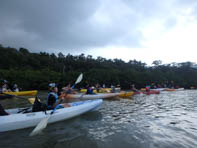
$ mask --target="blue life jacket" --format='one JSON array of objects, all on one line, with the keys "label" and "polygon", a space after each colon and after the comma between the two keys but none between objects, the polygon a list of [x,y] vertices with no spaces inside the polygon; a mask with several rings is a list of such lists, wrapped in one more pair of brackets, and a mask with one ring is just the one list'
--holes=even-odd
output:
[{"label": "blue life jacket", "polygon": [[58,95],[57,94],[53,92],[49,92],[48,95],[47,99],[47,103],[45,104],[47,104],[47,108],[52,108],[52,106],[50,105],[48,105],[49,96],[52,95],[55,97],[57,103],[58,99]]}]

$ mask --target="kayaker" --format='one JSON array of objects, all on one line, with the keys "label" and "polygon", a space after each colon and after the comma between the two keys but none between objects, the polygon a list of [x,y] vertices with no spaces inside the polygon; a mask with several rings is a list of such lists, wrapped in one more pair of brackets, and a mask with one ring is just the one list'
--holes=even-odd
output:
[{"label": "kayaker", "polygon": [[115,93],[116,92],[115,87],[115,86],[111,84],[111,93]]},{"label": "kayaker", "polygon": [[148,84],[145,88],[146,92],[149,92],[150,90],[150,86]]},{"label": "kayaker", "polygon": [[133,92],[137,92],[140,91],[135,88],[135,84],[133,84],[131,85],[131,89]]},{"label": "kayaker", "polygon": [[100,90],[100,86],[99,83],[96,83],[95,86],[96,91],[98,94]]},{"label": "kayaker", "polygon": [[104,84],[103,83],[102,88],[106,88],[106,85]]},{"label": "kayaker", "polygon": [[71,106],[67,103],[63,104],[60,103],[62,103],[65,98],[66,100],[66,95],[68,95],[64,92],[61,92],[59,96],[58,95],[58,89],[55,83],[50,83],[49,86],[49,88],[50,86],[48,95],[47,100],[47,109],[53,109],[58,105],[59,105],[58,108],[70,107],[68,106]]},{"label": "kayaker", "polygon": [[93,91],[92,87],[90,87],[89,83],[86,87],[87,91],[86,94],[95,94]]},{"label": "kayaker", "polygon": [[10,113],[7,113],[4,109],[0,103],[0,116],[10,115],[8,114]]},{"label": "kayaker", "polygon": [[14,84],[13,89],[14,92],[19,92],[19,88],[18,88],[17,84]]},{"label": "kayaker", "polygon": [[62,90],[62,91],[66,93],[71,94],[72,92],[71,88],[70,83],[65,86],[67,87],[63,87]]},{"label": "kayaker", "polygon": [[8,80],[5,80],[3,81],[2,92],[10,92],[11,91],[8,86],[7,81]]},{"label": "kayaker", "polygon": [[67,94],[73,94],[77,93],[73,91],[70,83],[68,83],[65,88],[64,86],[62,89],[63,93],[64,92]]}]

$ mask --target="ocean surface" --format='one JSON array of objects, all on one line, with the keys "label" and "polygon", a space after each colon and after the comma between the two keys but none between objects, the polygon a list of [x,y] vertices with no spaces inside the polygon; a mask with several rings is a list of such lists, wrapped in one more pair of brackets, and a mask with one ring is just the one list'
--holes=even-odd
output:
[{"label": "ocean surface", "polygon": [[[27,136],[34,129],[32,128],[0,133],[0,148],[197,148],[197,90],[183,90],[185,91],[167,92],[162,92],[158,95],[136,95],[127,99],[104,100],[103,103],[98,111],[87,113],[69,120],[47,125],[47,128],[39,135],[32,137]],[[7,108],[11,108],[27,106],[31,106],[26,99],[10,99],[0,101],[0,103]],[[45,99],[46,92],[41,92],[40,97]]]}]

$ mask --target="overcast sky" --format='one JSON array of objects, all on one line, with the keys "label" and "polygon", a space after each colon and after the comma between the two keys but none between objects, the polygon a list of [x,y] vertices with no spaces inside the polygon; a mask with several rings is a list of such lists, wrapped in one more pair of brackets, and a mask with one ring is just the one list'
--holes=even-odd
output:
[{"label": "overcast sky", "polygon": [[150,64],[155,60],[161,60],[165,63],[176,62],[184,62],[186,61],[197,62],[197,56],[195,55],[197,47],[197,0],[0,0],[0,44],[17,48],[23,47],[28,49],[32,52],[38,52],[43,51],[51,53],[56,53],[61,52],[65,54],[70,53],[74,55],[78,55],[82,53],[86,55],[101,56],[107,58],[120,58],[126,61],[135,59]]}]

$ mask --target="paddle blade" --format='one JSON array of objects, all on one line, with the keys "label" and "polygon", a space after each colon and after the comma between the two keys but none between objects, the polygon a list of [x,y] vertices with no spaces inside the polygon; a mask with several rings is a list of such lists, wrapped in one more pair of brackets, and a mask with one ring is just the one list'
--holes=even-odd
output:
[{"label": "paddle blade", "polygon": [[76,84],[80,83],[83,78],[83,74],[81,73],[77,79],[75,83]]},{"label": "paddle blade", "polygon": [[46,128],[48,121],[50,117],[50,115],[40,121],[39,123],[30,134],[30,136],[33,136],[38,134],[45,128]]}]

